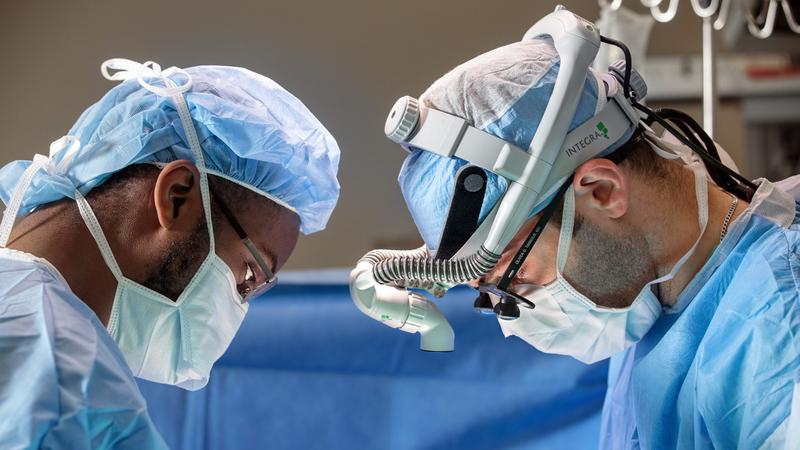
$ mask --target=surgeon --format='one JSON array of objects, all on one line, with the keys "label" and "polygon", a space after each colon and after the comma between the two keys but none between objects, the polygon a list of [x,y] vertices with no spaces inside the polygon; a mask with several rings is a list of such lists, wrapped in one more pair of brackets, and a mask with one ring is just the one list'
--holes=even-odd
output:
[{"label": "surgeon", "polygon": [[30,161],[15,161],[0,169],[0,196],[6,205],[0,232],[0,449],[42,448],[79,449],[111,448],[142,449],[166,447],[152,423],[134,377],[194,390],[206,385],[212,365],[226,350],[248,311],[248,302],[276,283],[276,275],[292,253],[300,232],[307,234],[323,230],[339,196],[337,174],[340,152],[333,137],[300,101],[270,79],[240,67],[210,66],[162,70],[157,64],[115,59],[102,64],[102,73],[109,79],[124,80],[82,114],[66,136],[52,144],[49,156],[37,155]]},{"label": "surgeon", "polygon": [[[534,309],[522,308],[517,320],[499,320],[504,335],[519,337],[541,351],[572,356],[588,364],[612,357],[608,391],[602,415],[601,449],[716,448],[800,448],[800,296],[797,289],[800,278],[800,221],[797,203],[787,191],[797,185],[797,178],[778,183],[758,179],[754,192],[726,191],[712,181],[696,154],[668,133],[660,137],[643,123],[634,124],[601,155],[576,166],[562,198],[554,197],[555,212],[509,287],[511,292],[537,305]],[[528,149],[554,88],[561,61],[549,38],[535,36],[476,57],[441,77],[420,98],[421,105],[465,119],[468,124],[523,149]],[[406,203],[429,251],[435,252],[442,236],[458,171],[468,162],[412,147],[398,178]],[[617,77],[589,70],[570,129],[590,120],[621,87]],[[496,284],[543,215],[542,209],[533,211],[501,256],[500,262],[473,286]],[[484,220],[503,196],[510,182],[490,170],[479,220]]]}]

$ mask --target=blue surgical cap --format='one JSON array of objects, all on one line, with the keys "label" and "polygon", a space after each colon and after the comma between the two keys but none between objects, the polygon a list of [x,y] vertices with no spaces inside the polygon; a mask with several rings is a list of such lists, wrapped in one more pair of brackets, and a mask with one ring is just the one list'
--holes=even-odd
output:
[{"label": "blue surgical cap", "polygon": [[[308,234],[324,229],[338,199],[340,187],[336,177],[341,153],[334,138],[299,100],[272,80],[244,68],[220,66],[199,66],[185,69],[191,80],[191,88],[184,94],[204,155],[208,172],[244,186],[271,199],[297,213],[301,220],[301,232]],[[156,95],[133,79],[119,84],[83,113],[68,133],[80,140],[80,146],[64,170],[39,170],[23,199],[19,214],[24,215],[41,205],[65,198],[73,198],[76,187],[84,195],[107,180],[113,174],[133,164],[160,164],[182,159],[194,159],[172,98]],[[0,169],[0,196],[7,205],[21,176],[32,161],[15,161]],[[61,151],[52,158],[56,164],[66,156]],[[178,84],[187,81],[171,75]]]},{"label": "blue surgical cap", "polygon": [[[435,82],[419,99],[427,106],[463,118],[471,125],[524,149],[528,149],[549,101],[559,71],[559,57],[550,40],[545,38],[538,38],[508,45],[483,54],[457,67]],[[468,162],[458,158],[447,158],[434,153],[412,148],[401,169],[398,180],[407,205],[418,229],[428,248],[435,250],[441,238],[458,170]],[[598,106],[605,97],[604,87],[598,95],[598,83],[596,77],[588,74],[571,126],[570,131],[596,114]],[[488,172],[488,182],[479,220],[485,219],[505,192],[508,185],[507,179]],[[629,139],[635,129],[631,128],[626,134],[606,150],[605,154],[612,152]]]}]

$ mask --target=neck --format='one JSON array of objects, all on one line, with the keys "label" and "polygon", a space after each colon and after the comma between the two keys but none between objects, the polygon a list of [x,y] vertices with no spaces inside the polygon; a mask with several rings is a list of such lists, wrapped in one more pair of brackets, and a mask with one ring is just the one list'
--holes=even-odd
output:
[{"label": "neck", "polygon": [[[675,264],[691,247],[697,239],[699,232],[698,215],[693,173],[684,173],[686,183],[691,183],[691,188],[683,190],[676,198],[672,208],[663,208],[663,205],[654,205],[653,216],[657,219],[650,224],[656,232],[652,234],[651,247],[656,266],[656,271],[659,277],[669,273]],[[656,285],[661,303],[668,306],[674,305],[681,293],[701,269],[719,244],[725,218],[733,204],[733,196],[713,184],[708,183],[708,199],[709,217],[707,226],[694,252],[671,280]],[[734,220],[747,208],[748,203],[740,200],[728,223]]]},{"label": "neck", "polygon": [[45,259],[57,269],[69,285],[70,290],[94,312],[103,324],[107,325],[114,299],[117,282],[113,275],[106,265],[96,243],[81,218],[72,200],[59,202],[53,205],[39,210],[22,219],[14,228],[8,247]]}]

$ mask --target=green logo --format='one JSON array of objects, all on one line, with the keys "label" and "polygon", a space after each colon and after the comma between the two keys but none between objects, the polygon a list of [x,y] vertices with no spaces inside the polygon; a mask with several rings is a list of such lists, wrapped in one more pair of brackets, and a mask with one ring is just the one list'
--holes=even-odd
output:
[{"label": "green logo", "polygon": [[606,139],[609,139],[608,132],[609,134],[609,131],[607,127],[605,126],[603,122],[598,122],[597,126],[596,127],[603,135]]},{"label": "green logo", "polygon": [[596,127],[603,135],[606,139],[610,139],[608,135],[609,131],[608,129],[603,122],[598,122],[597,126]]}]

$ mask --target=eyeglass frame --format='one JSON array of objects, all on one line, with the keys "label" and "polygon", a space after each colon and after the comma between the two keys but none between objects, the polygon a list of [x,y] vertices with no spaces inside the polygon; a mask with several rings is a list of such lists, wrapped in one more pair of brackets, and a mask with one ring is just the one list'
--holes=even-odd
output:
[{"label": "eyeglass frame", "polygon": [[236,219],[231,211],[214,191],[209,190],[213,199],[226,219],[237,234],[240,240],[250,252],[259,268],[265,276],[266,280],[253,288],[242,297],[242,303],[246,303],[255,298],[265,293],[277,284],[278,278],[270,268],[261,253]]}]

